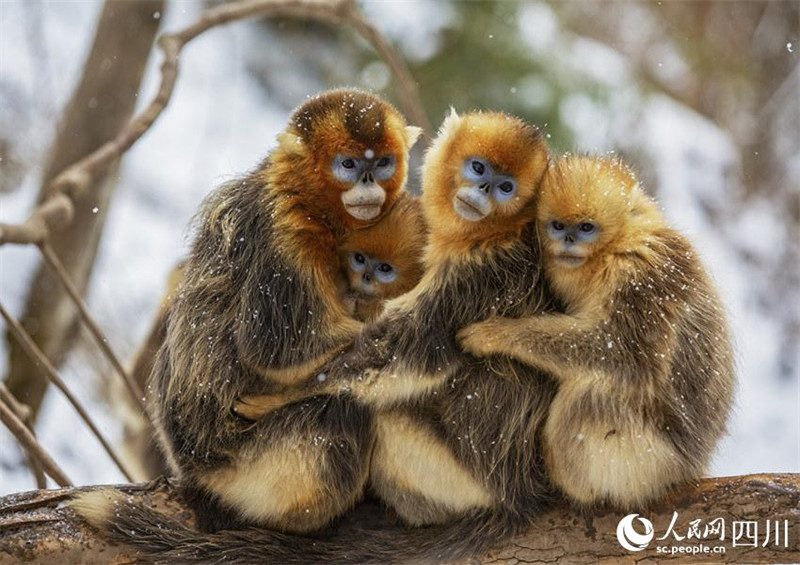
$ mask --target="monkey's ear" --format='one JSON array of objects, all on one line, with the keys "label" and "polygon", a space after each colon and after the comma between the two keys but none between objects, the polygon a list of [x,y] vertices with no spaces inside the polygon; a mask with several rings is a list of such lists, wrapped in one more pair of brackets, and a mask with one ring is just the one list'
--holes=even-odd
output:
[{"label": "monkey's ear", "polygon": [[279,144],[285,149],[292,153],[302,153],[304,149],[304,146],[302,138],[292,133],[284,131],[278,135]]},{"label": "monkey's ear", "polygon": [[418,139],[422,133],[422,129],[420,127],[412,126],[406,126],[405,131],[407,140],[408,148],[409,149],[414,146]]},{"label": "monkey's ear", "polygon": [[450,107],[450,112],[441,125],[439,131],[440,138],[449,138],[456,130],[461,121],[461,117],[457,113],[453,106]]},{"label": "monkey's ear", "polygon": [[639,182],[637,182],[628,190],[628,207],[629,211],[634,212],[636,211],[642,199],[643,199],[644,193]]}]

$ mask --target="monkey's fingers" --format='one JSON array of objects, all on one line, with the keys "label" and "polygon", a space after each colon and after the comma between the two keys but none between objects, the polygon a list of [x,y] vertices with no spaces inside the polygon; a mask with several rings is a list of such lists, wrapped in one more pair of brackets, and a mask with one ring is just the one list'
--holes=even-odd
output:
[{"label": "monkey's fingers", "polygon": [[467,352],[477,356],[485,356],[495,352],[496,342],[496,327],[492,319],[472,324],[460,330],[457,334],[457,338],[462,348]]}]

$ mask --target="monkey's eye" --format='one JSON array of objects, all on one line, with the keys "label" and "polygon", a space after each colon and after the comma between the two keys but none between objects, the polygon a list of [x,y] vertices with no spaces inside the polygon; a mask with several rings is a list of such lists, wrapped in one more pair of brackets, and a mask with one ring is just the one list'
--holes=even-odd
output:
[{"label": "monkey's eye", "polygon": [[479,175],[483,175],[485,171],[485,165],[479,161],[475,160],[474,159],[471,163],[471,167],[474,172]]},{"label": "monkey's eye", "polygon": [[389,165],[391,161],[390,158],[386,156],[379,159],[376,165],[378,167],[385,167]]},{"label": "monkey's eye", "polygon": [[593,223],[589,222],[585,222],[580,225],[580,231],[585,233],[589,233],[593,232],[596,228],[596,227]]},{"label": "monkey's eye", "polygon": [[353,257],[355,262],[359,264],[363,264],[367,261],[364,255],[360,253],[355,253]]},{"label": "monkey's eye", "polygon": [[355,168],[356,165],[354,160],[350,158],[346,159],[341,162],[341,166],[346,169],[351,169]]},{"label": "monkey's eye", "polygon": [[554,231],[562,231],[565,229],[565,225],[561,222],[556,220],[552,220],[554,221],[551,221],[550,226]]},{"label": "monkey's eye", "polygon": [[387,263],[382,263],[378,268],[378,270],[384,273],[389,273],[393,271],[393,266]]},{"label": "monkey's eye", "polygon": [[504,181],[498,185],[498,187],[502,192],[507,194],[512,192],[514,190],[514,186],[512,182],[510,181]]}]

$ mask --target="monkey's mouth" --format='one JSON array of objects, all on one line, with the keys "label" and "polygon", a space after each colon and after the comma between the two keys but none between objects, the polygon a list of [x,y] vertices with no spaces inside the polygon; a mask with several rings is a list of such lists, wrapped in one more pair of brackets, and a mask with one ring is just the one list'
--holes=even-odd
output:
[{"label": "monkey's mouth", "polygon": [[381,204],[359,204],[357,205],[345,205],[345,209],[350,216],[360,220],[370,220],[375,218],[381,213]]},{"label": "monkey's mouth", "polygon": [[466,199],[456,194],[454,206],[457,213],[463,218],[469,221],[481,221],[487,214]]},{"label": "monkey's mouth", "polygon": [[578,267],[584,264],[586,260],[585,256],[570,254],[559,254],[555,256],[555,260],[559,265],[573,268]]},{"label": "monkey's mouth", "polygon": [[346,212],[352,217],[358,220],[365,221],[372,220],[380,216],[383,205],[386,199],[386,194],[383,188],[378,184],[374,182],[368,184],[358,183],[340,195]]},{"label": "monkey's mouth", "polygon": [[377,296],[378,292],[375,284],[371,284],[360,282],[358,285],[358,289],[360,293],[369,297],[373,297]]}]

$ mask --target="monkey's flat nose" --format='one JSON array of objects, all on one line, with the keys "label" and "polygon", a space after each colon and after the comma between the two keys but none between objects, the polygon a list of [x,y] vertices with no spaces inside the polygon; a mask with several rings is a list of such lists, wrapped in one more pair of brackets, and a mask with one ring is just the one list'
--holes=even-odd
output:
[{"label": "monkey's flat nose", "polygon": [[366,172],[362,178],[362,183],[365,184],[373,183],[374,181],[374,176],[372,172]]},{"label": "monkey's flat nose", "polygon": [[488,193],[490,188],[490,187],[489,183],[482,183],[479,187],[483,192]]},{"label": "monkey's flat nose", "polygon": [[566,242],[570,243],[574,243],[575,239],[575,238],[573,235],[569,234],[565,237]]},{"label": "monkey's flat nose", "polygon": [[363,278],[364,281],[368,283],[371,283],[372,279],[372,275],[368,273],[364,273],[362,278]]}]

